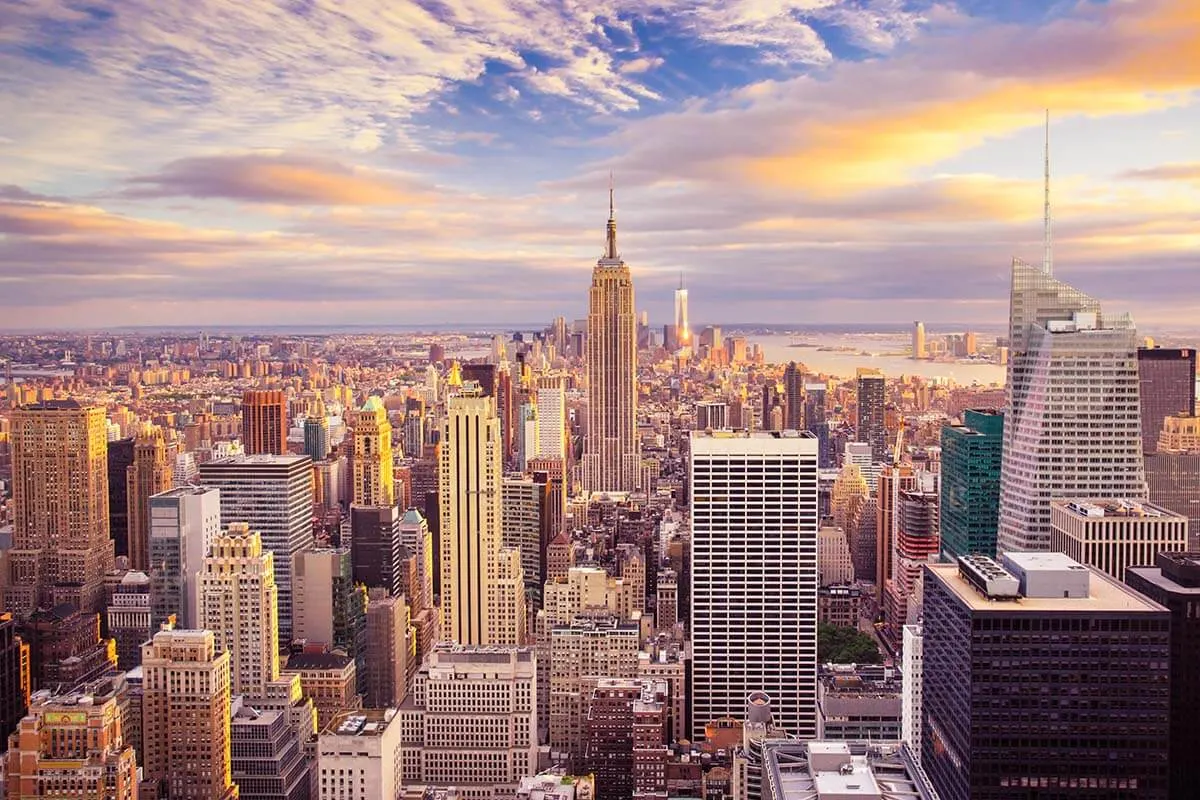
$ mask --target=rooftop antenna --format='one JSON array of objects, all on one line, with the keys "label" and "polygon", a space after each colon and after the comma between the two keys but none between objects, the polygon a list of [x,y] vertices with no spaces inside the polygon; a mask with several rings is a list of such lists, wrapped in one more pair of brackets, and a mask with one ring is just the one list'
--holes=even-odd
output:
[{"label": "rooftop antenna", "polygon": [[1044,243],[1043,272],[1048,275],[1053,273],[1050,193],[1050,150],[1049,127],[1050,114],[1047,108],[1045,120],[1044,186]]},{"label": "rooftop antenna", "polygon": [[606,234],[606,244],[605,259],[615,261],[619,259],[616,242],[616,228],[614,202],[614,181],[613,174],[610,170],[609,193],[610,215],[607,223]]}]

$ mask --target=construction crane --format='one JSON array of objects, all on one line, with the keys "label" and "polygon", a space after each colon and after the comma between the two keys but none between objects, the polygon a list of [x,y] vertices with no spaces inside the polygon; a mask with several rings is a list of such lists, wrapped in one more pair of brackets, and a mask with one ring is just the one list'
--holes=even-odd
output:
[{"label": "construction crane", "polygon": [[897,434],[893,450],[893,464],[898,466],[901,462],[901,457],[903,450],[905,431],[905,427],[902,422]]}]

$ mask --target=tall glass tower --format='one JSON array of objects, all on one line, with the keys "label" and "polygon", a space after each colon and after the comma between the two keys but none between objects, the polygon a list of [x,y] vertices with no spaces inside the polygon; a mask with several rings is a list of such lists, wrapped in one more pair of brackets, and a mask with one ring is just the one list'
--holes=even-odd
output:
[{"label": "tall glass tower", "polygon": [[1114,497],[1138,499],[1147,498],[1142,455],[1136,327],[1128,315],[1103,315],[1098,301],[1052,276],[1048,262],[1040,267],[1013,260],[1009,334],[1010,350],[1007,379],[1008,409],[1004,423],[997,551],[1047,550],[1050,545],[1050,500],[1064,497]]}]

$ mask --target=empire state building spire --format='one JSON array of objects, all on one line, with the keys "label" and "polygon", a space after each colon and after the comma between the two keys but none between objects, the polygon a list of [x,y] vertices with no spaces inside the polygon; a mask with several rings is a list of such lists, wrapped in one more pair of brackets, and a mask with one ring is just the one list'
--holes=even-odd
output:
[{"label": "empire state building spire", "polygon": [[604,257],[605,260],[618,261],[619,259],[616,242],[616,226],[614,204],[614,190],[612,173],[610,173],[609,200],[609,216],[606,229],[606,245]]}]

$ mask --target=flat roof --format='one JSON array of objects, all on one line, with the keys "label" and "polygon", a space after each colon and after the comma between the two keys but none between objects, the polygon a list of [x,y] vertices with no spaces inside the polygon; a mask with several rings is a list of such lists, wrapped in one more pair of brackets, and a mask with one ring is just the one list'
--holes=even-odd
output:
[{"label": "flat roof", "polygon": [[381,736],[386,730],[396,713],[396,709],[361,709],[337,714],[324,729],[321,735],[356,736]]},{"label": "flat roof", "polygon": [[1105,519],[1110,518],[1156,520],[1170,519],[1187,521],[1187,517],[1145,500],[1122,498],[1085,498],[1073,499],[1063,498],[1051,500],[1051,508],[1060,508],[1066,513],[1080,519]]},{"label": "flat roof", "polygon": [[[925,568],[933,573],[973,611],[990,611],[999,613],[1080,612],[1084,613],[1119,612],[1165,613],[1166,609],[1098,570],[1090,569],[1089,596],[1085,598],[1041,598],[989,599],[960,576],[958,564],[927,564]],[[1021,556],[1060,557],[1065,563],[1053,558],[1032,559],[1033,569],[1050,567],[1037,565],[1055,565],[1055,569],[1078,563],[1060,553],[1022,553]]]}]

